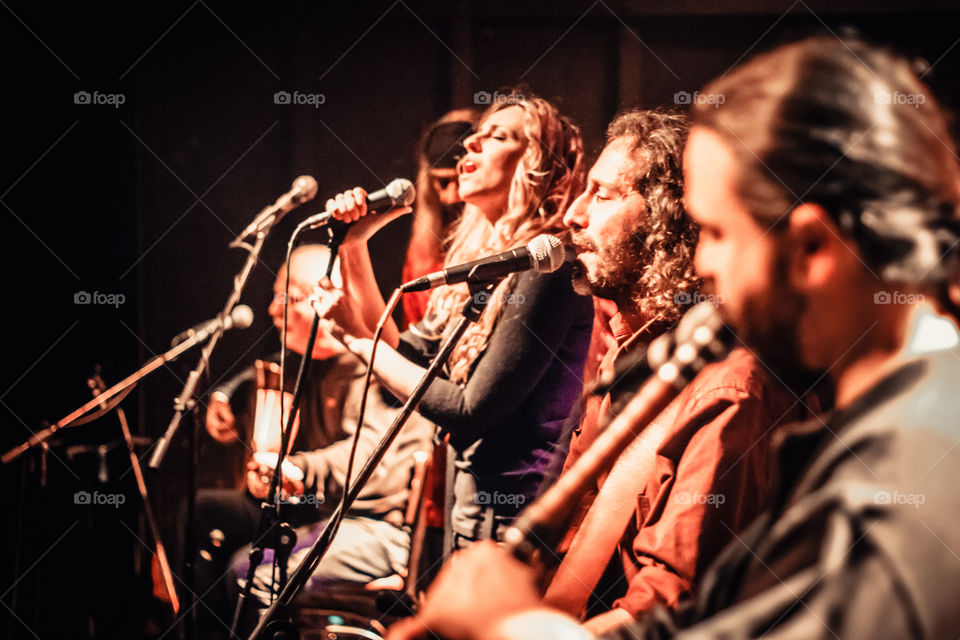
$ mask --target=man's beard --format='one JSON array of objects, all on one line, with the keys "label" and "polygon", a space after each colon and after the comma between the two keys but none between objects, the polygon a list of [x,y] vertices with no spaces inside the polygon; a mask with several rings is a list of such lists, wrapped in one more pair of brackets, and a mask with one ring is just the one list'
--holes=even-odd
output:
[{"label": "man's beard", "polygon": [[744,297],[744,305],[740,318],[731,323],[737,336],[756,356],[763,367],[769,369],[778,380],[798,395],[807,394],[824,376],[826,372],[806,367],[803,363],[799,335],[799,321],[807,306],[807,300],[803,295],[790,286],[786,277],[786,264],[785,253],[779,253],[768,280],[771,285],[767,291],[753,292]]},{"label": "man's beard", "polygon": [[614,301],[621,311],[634,311],[638,301],[643,297],[643,282],[646,266],[650,264],[650,256],[643,237],[637,234],[623,234],[613,246],[602,249],[598,246],[583,232],[575,232],[571,238],[578,252],[587,251],[592,252],[597,258],[597,271],[593,274],[589,274],[584,264],[579,261],[575,262],[572,278],[574,290],[582,295],[593,295],[600,298]]}]

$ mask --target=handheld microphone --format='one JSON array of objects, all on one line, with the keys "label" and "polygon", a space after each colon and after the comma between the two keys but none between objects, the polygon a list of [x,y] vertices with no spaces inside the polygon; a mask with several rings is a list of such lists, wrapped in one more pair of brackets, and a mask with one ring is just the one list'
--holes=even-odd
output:
[{"label": "handheld microphone", "polygon": [[263,209],[238,237],[238,241],[248,235],[268,229],[282,218],[288,212],[297,206],[314,198],[318,189],[317,181],[311,176],[303,174],[294,181],[290,190],[279,197],[275,203]]},{"label": "handheld microphone", "polygon": [[[368,194],[365,200],[368,212],[390,209],[411,205],[415,201],[416,191],[412,182],[406,179],[396,178],[381,189]],[[301,223],[301,228],[306,227],[313,229],[327,224],[335,218],[328,212],[324,211],[308,218]]]},{"label": "handheld microphone", "polygon": [[561,241],[555,236],[544,234],[535,238],[527,245],[474,261],[446,268],[405,283],[401,287],[402,293],[424,291],[445,284],[453,284],[466,281],[475,282],[483,282],[506,276],[513,273],[532,269],[540,273],[549,273],[557,270],[564,263],[565,249]]},{"label": "handheld microphone", "polygon": [[[252,324],[254,316],[252,309],[249,306],[241,304],[234,307],[229,315],[223,320],[223,328],[225,331],[233,328],[243,329],[247,328]],[[174,347],[189,339],[199,334],[211,333],[219,326],[220,322],[219,318],[214,318],[198,324],[176,335],[171,341],[171,347]]]}]

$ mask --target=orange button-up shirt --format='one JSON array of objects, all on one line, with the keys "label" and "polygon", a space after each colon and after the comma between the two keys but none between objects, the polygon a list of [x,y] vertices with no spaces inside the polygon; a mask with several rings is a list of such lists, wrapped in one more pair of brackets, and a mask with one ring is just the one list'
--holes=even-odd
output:
[{"label": "orange button-up shirt", "polygon": [[[777,381],[749,350],[735,349],[725,361],[707,366],[674,401],[676,413],[671,427],[658,449],[654,474],[637,480],[635,512],[619,548],[629,586],[625,595],[613,604],[637,615],[659,603],[672,608],[695,588],[706,567],[728,543],[754,519],[765,503],[773,471],[770,439],[777,426],[807,418],[820,407],[814,398],[803,402]],[[610,402],[606,397],[595,412],[587,411],[582,425],[572,442],[566,469],[597,437],[597,426]],[[648,342],[648,332],[625,333],[623,319],[615,316],[610,325],[621,347],[607,354],[600,367],[612,367],[614,360],[637,342]]]}]

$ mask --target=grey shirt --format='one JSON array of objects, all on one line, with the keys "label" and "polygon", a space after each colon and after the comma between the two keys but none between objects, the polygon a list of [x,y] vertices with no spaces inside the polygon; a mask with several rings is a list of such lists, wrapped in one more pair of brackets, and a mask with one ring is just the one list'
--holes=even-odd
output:
[{"label": "grey shirt", "polygon": [[729,638],[918,638],[955,640],[960,626],[960,492],[957,480],[960,456],[960,351],[955,349],[930,353],[905,363],[845,410],[783,430],[778,451],[778,480],[771,508],[724,550],[705,577],[696,600],[673,616],[659,609],[638,625],[623,628],[610,638],[718,637]]},{"label": "grey shirt", "polygon": [[[356,431],[364,380],[365,367],[353,354],[342,354],[327,360],[316,360],[312,362],[300,409],[300,426],[289,461],[304,470],[307,489],[322,493],[324,503],[331,506],[341,496],[353,435]],[[403,509],[407,500],[414,461],[413,454],[418,450],[430,452],[434,425],[414,412],[360,494],[350,513],[381,515],[396,509]],[[373,378],[371,382],[364,419],[352,472],[353,479],[394,419],[401,403]],[[215,390],[234,396],[243,383],[251,381],[253,376],[251,368]],[[288,358],[285,386],[289,392],[293,390],[300,357],[295,355]]]}]

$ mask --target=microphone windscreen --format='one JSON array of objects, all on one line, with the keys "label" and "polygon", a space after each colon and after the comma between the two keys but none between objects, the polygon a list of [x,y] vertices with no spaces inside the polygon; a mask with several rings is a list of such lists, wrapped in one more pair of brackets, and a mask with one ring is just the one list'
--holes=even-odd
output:
[{"label": "microphone windscreen", "polygon": [[542,273],[549,273],[555,271],[561,267],[565,258],[565,249],[562,242],[557,237],[547,234],[543,234],[534,238],[527,246],[532,262],[532,269],[537,272]]},{"label": "microphone windscreen", "polygon": [[301,175],[293,182],[293,187],[297,192],[293,199],[295,203],[299,205],[311,200],[316,196],[318,189],[317,181],[311,175]]},{"label": "microphone windscreen", "polygon": [[416,196],[416,191],[414,185],[409,179],[398,178],[391,181],[385,188],[386,192],[397,206],[409,206],[413,204]]},{"label": "microphone windscreen", "polygon": [[233,328],[244,329],[249,327],[253,323],[254,315],[252,309],[247,305],[241,304],[234,307],[230,314]]}]

